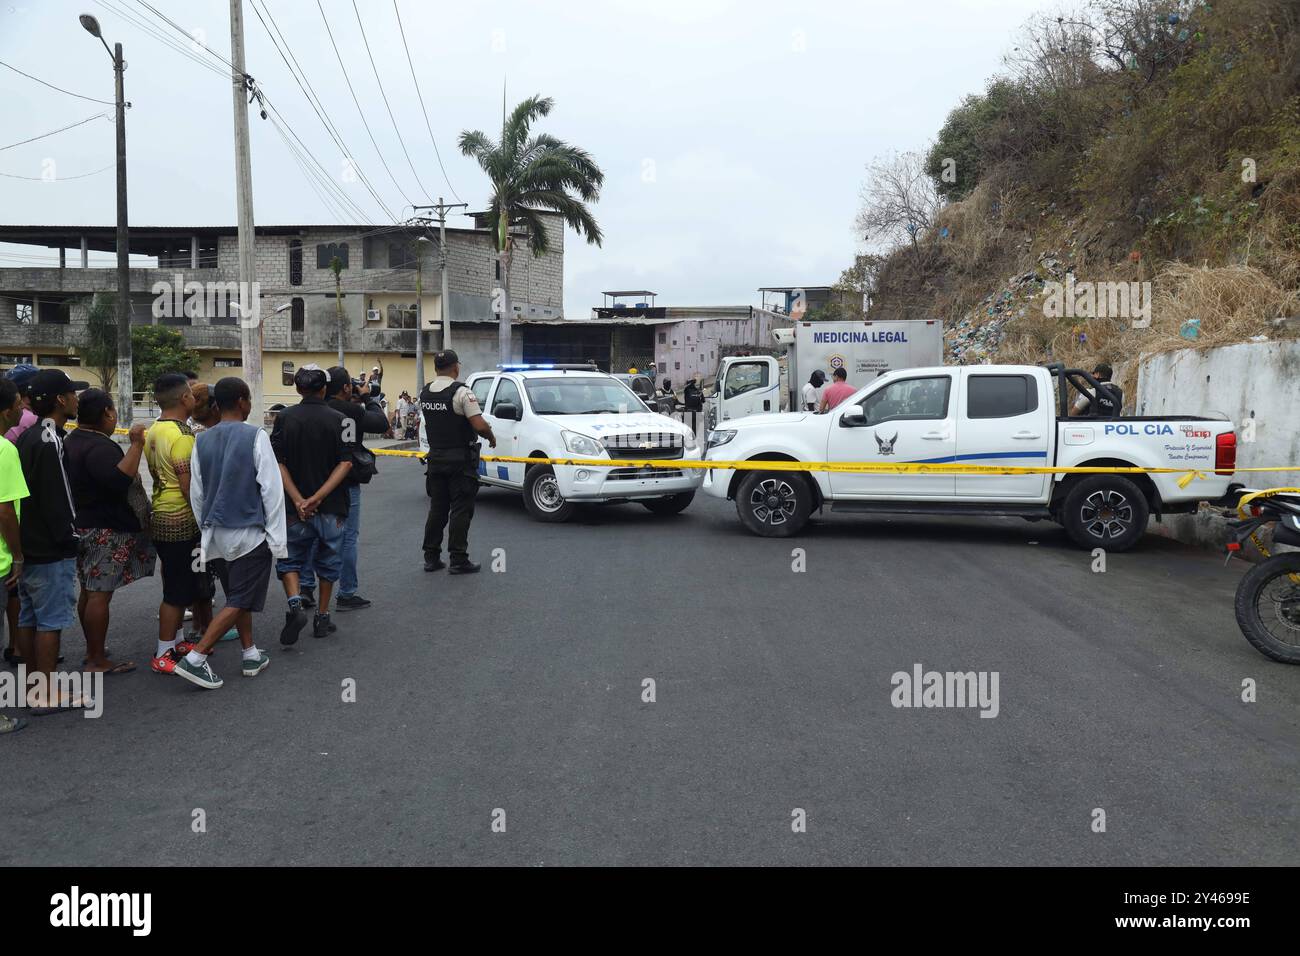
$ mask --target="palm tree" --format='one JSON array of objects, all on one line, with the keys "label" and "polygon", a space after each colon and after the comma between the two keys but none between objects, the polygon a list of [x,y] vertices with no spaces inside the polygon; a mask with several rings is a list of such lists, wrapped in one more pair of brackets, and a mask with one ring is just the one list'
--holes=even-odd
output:
[{"label": "palm tree", "polygon": [[539,117],[548,116],[553,106],[553,99],[534,96],[523,101],[504,119],[500,141],[495,143],[481,131],[463,131],[458,144],[463,154],[476,160],[488,177],[493,191],[486,216],[493,232],[501,276],[503,307],[499,328],[499,353],[501,363],[511,362],[511,325],[510,272],[514,241],[524,238],[535,257],[543,255],[550,245],[542,214],[546,210],[560,215],[566,223],[591,244],[601,245],[602,233],[586,204],[596,201],[605,176],[586,151],[543,133],[529,138],[531,124]]}]

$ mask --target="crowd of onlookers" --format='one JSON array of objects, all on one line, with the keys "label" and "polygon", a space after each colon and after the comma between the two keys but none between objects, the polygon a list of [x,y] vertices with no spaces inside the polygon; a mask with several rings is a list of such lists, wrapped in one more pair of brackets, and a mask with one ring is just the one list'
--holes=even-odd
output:
[{"label": "crowd of onlookers", "polygon": [[420,414],[418,405],[408,392],[402,391],[393,410],[389,422],[391,437],[412,441],[417,440]]},{"label": "crowd of onlookers", "polygon": [[[149,425],[134,423],[120,442],[118,412],[110,393],[70,379],[64,371],[19,365],[0,378],[0,578],[5,584],[8,639],[4,662],[27,669],[26,715],[42,716],[91,706],[86,697],[68,693],[52,678],[61,661],[62,633],[79,622],[87,645],[80,670],[110,676],[131,673],[138,664],[109,655],[110,611],[115,592],[157,572],[161,580],[157,642],[148,667],[208,689],[222,686],[208,658],[219,641],[239,641],[243,676],[254,677],[268,666],[271,658],[253,641],[252,613],[263,611],[273,569],[283,585],[287,607],[279,642],[292,645],[309,623],[318,639],[336,630],[329,613],[371,606],[357,591],[361,488],[376,473],[375,457],[362,444],[364,433],[386,433],[390,424],[380,404],[377,372],[371,382],[352,380],[345,368],[300,367],[294,378],[301,401],[279,412],[270,433],[248,421],[253,410],[249,386],[236,376],[205,385],[192,374],[164,373],[152,384],[159,415]],[[0,715],[0,736],[23,728],[26,718]],[[224,606],[214,614],[215,583],[222,585]],[[152,483],[147,493],[141,477],[145,468]]]}]

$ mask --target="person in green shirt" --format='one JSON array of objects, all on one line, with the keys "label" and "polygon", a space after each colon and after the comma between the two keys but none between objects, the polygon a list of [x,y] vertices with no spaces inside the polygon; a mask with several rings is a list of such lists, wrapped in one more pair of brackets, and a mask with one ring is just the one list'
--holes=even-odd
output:
[{"label": "person in green shirt", "polygon": [[[22,572],[23,562],[19,521],[21,502],[29,494],[17,450],[8,439],[0,437],[0,580],[7,587],[16,582]],[[0,377],[0,433],[17,424],[25,408],[15,382]],[[0,735],[16,732],[26,726],[27,720],[0,715]]]}]

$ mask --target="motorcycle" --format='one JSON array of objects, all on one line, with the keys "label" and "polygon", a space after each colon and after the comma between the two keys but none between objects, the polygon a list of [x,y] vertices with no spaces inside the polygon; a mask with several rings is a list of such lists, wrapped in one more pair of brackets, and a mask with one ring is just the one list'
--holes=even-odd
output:
[{"label": "motorcycle", "polygon": [[1243,575],[1236,592],[1235,609],[1237,621],[1245,637],[1260,653],[1278,662],[1300,665],[1300,552],[1272,554],[1258,533],[1267,526],[1273,525],[1272,543],[1300,546],[1300,489],[1287,488],[1243,493],[1238,505],[1240,519],[1229,522],[1231,537],[1226,547],[1230,557],[1241,550],[1249,539],[1266,559]]}]

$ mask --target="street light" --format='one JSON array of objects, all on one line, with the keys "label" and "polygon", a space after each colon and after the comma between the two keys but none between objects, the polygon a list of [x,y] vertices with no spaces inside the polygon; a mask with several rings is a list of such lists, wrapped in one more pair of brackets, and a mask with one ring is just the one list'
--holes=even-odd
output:
[{"label": "street light", "polygon": [[125,67],[122,45],[117,42],[111,51],[103,37],[99,22],[92,14],[80,14],[79,21],[85,30],[100,41],[113,61],[115,80],[116,172],[117,178],[116,191],[117,213],[116,237],[118,293],[118,336],[117,349],[118,413],[123,425],[130,426],[133,416],[132,349],[130,319],[129,237],[128,232],[124,82],[123,75]]}]

